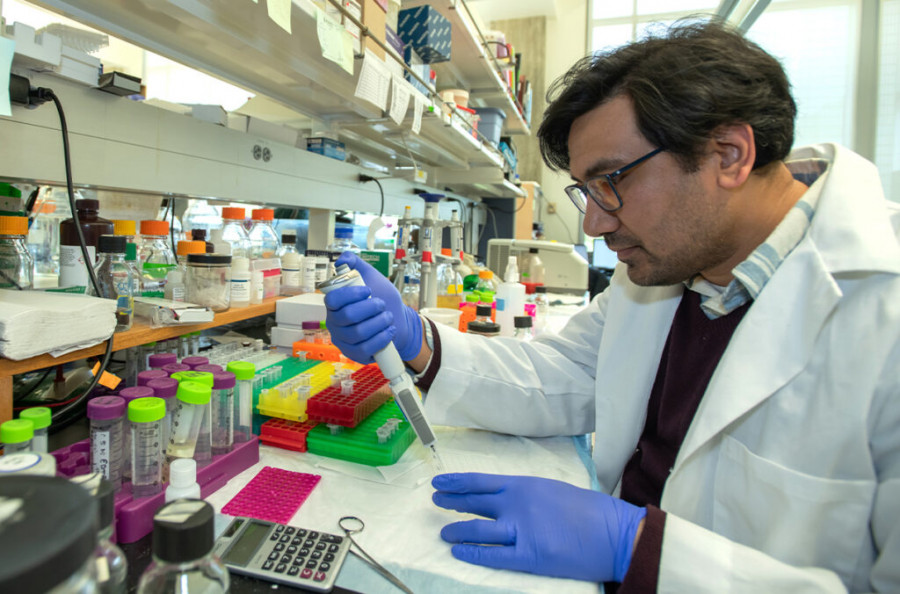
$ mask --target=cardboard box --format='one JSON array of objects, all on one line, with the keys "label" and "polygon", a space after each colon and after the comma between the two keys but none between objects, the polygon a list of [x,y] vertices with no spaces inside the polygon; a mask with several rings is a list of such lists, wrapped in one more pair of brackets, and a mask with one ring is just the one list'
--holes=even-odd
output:
[{"label": "cardboard box", "polygon": [[312,152],[341,161],[346,160],[346,152],[344,143],[329,138],[321,137],[311,137],[307,139],[307,151]]},{"label": "cardboard box", "polygon": [[451,46],[452,30],[451,23],[433,7],[426,5],[420,7],[399,11],[398,33],[404,44],[413,47],[425,63],[433,63],[451,60]]},{"label": "cardboard box", "polygon": [[390,278],[391,271],[393,263],[393,251],[389,250],[362,250],[360,253],[360,258],[371,265],[385,276]]},{"label": "cardboard box", "polygon": [[[374,0],[362,0],[362,22],[369,30],[369,34],[386,45],[386,11]],[[367,35],[361,41],[361,53],[365,54],[367,49],[384,61],[386,57],[386,52]]]}]

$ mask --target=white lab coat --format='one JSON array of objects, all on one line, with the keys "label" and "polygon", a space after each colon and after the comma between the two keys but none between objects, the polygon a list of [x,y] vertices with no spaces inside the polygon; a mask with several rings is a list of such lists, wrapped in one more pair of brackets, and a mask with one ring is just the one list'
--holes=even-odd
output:
[{"label": "white lab coat", "polygon": [[[831,165],[812,188],[822,192],[808,233],[783,262],[738,326],[707,388],[665,486],[660,505],[667,513],[659,575],[659,591],[759,592],[900,591],[900,212],[898,205],[885,201],[875,166],[846,149],[832,144],[797,150],[790,158],[826,158]],[[595,433],[593,458],[602,489],[613,493],[643,429],[651,385],[684,286],[642,287],[632,284],[620,265],[609,288],[573,318],[559,334],[528,343],[463,335],[447,329],[440,330],[443,351],[440,369],[426,400],[426,411],[433,423],[474,427],[527,436]]]}]

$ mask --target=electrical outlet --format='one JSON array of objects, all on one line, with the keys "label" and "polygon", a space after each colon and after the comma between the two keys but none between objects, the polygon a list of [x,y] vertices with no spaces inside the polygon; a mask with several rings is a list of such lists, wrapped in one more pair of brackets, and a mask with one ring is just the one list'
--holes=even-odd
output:
[{"label": "electrical outlet", "polygon": [[556,203],[554,202],[547,202],[546,209],[548,214],[555,214],[556,212]]}]

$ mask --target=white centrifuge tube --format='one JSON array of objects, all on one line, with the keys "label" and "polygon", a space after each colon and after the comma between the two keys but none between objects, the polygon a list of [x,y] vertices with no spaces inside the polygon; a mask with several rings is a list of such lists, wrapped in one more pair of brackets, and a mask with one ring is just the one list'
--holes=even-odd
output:
[{"label": "white centrifuge tube", "polygon": [[234,416],[234,443],[250,441],[252,434],[253,379],[256,373],[255,364],[244,361],[232,361],[227,366],[227,370],[235,375],[237,394],[234,400],[235,407]]},{"label": "white centrifuge tube", "polygon": [[[410,376],[406,373],[404,364],[394,344],[390,342],[387,346],[375,353],[373,357],[384,375],[390,381],[390,387],[397,403],[419,439],[430,453],[433,467],[437,474],[444,472],[444,467],[436,448],[436,437],[423,412],[421,400]],[[337,288],[347,286],[366,286],[361,275],[344,264],[337,268],[335,277],[317,285],[317,289],[325,294]]]}]

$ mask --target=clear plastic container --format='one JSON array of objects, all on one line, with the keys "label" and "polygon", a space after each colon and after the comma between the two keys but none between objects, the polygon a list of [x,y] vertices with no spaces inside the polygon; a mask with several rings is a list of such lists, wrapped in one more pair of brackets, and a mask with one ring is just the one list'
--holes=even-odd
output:
[{"label": "clear plastic container", "polygon": [[177,592],[183,594],[223,594],[229,591],[229,573],[219,558],[213,554],[214,542],[214,511],[211,505],[201,500],[191,499],[179,499],[166,504],[156,512],[154,518],[152,554],[152,560],[141,576],[137,590],[137,594],[167,594]]},{"label": "clear plastic container", "polygon": [[402,294],[402,302],[418,312],[419,307],[420,291],[420,279],[417,277],[412,278],[406,277],[404,287]]},{"label": "clear plastic container", "polygon": [[274,215],[274,209],[261,208],[252,210],[252,215],[253,225],[250,230],[249,235],[251,253],[250,256],[252,260],[259,259],[277,258],[277,253],[281,245],[279,237],[273,227]]},{"label": "clear plastic container", "polygon": [[25,290],[32,289],[34,282],[34,261],[26,243],[28,232],[28,217],[12,216],[0,216],[0,288],[4,289]]},{"label": "clear plastic container", "polygon": [[229,245],[230,251],[228,252],[233,257],[239,257],[250,258],[251,253],[249,236],[244,225],[244,221],[246,217],[246,213],[244,208],[236,207],[225,207],[222,211],[222,216],[224,225],[221,231],[221,240]]},{"label": "clear plastic container", "polygon": [[212,439],[212,455],[220,455],[228,453],[232,450],[234,438],[234,390],[236,383],[236,376],[232,372],[223,371],[214,374],[213,392],[211,401]]},{"label": "clear plastic container", "polygon": [[154,397],[133,399],[128,405],[128,418],[131,424],[132,440],[132,454],[131,458],[132,476],[132,497],[136,499],[154,496],[162,491],[162,472],[163,466],[162,451],[160,447],[163,421],[166,412],[165,403],[162,399]]},{"label": "clear plastic container", "polygon": [[[281,281],[281,263],[279,258],[263,258],[250,261],[251,273],[262,273],[262,299],[268,299],[280,295]],[[251,303],[255,299],[251,293]],[[251,277],[251,285],[255,281]]]},{"label": "clear plastic container", "polygon": [[33,446],[32,442],[34,434],[34,427],[32,422],[27,419],[15,419],[0,424],[0,443],[2,443],[5,455],[21,452],[28,452],[32,451]]},{"label": "clear plastic container", "polygon": [[59,271],[60,229],[60,222],[69,216],[67,208],[63,208],[53,198],[53,188],[42,188],[37,200],[31,211],[33,215],[32,224],[28,231],[27,246],[33,258],[36,279],[43,277],[58,279]]},{"label": "clear plastic container", "polygon": [[145,220],[141,222],[141,239],[138,245],[138,259],[140,263],[142,276],[141,291],[141,296],[164,298],[167,273],[176,267],[176,260],[170,244],[169,231],[169,225],[168,221]]},{"label": "clear plastic container", "polygon": [[537,286],[535,289],[535,295],[534,302],[536,307],[535,314],[535,333],[540,334],[546,329],[549,315],[549,299],[547,295],[547,288],[544,286]]},{"label": "clear plastic container", "polygon": [[177,402],[176,396],[178,384],[177,380],[167,377],[149,381],[145,386],[152,389],[155,397],[163,399],[166,405],[166,414],[163,420],[163,430],[161,440],[161,448],[167,444],[170,436],[172,419]]},{"label": "clear plastic container", "polygon": [[[198,442],[205,415],[208,423],[209,405],[211,394],[211,387],[196,381],[180,381],[176,395],[177,401],[173,415],[171,433],[166,448],[166,454],[170,459],[179,458],[193,458]],[[206,439],[209,440],[209,433],[207,428]]]},{"label": "clear plastic container", "polygon": [[[353,243],[353,227],[336,227],[334,231],[334,239],[332,243],[328,245],[326,249],[337,256],[348,250],[359,254],[360,248]],[[338,259],[333,256],[332,261]]]},{"label": "clear plastic container", "polygon": [[242,361],[232,361],[226,367],[227,371],[235,375],[236,381],[236,396],[234,400],[234,415],[233,419],[234,429],[233,443],[242,443],[250,440],[252,436],[253,381],[256,371],[253,363]]},{"label": "clear plastic container", "polygon": [[478,293],[479,297],[482,302],[489,303],[493,302],[495,294],[497,290],[497,284],[494,279],[493,271],[486,269],[482,269],[478,274],[479,279],[475,287],[475,292]]},{"label": "clear plastic container", "polygon": [[[119,396],[125,400],[126,406],[126,418],[123,443],[123,479],[130,479],[132,476],[132,461],[133,445],[132,441],[133,437],[132,425],[128,420],[128,405],[135,400],[154,396],[153,390],[145,385],[139,385],[137,386],[124,388],[119,391]],[[161,370],[151,370],[146,374],[153,374],[154,379],[158,377],[166,377],[166,371]],[[139,384],[141,380],[139,373]]]},{"label": "clear plastic container", "polygon": [[[60,272],[59,287],[86,286],[90,283],[89,276],[82,254],[74,218],[70,218],[60,222]],[[114,225],[112,221],[98,216],[99,210],[99,201],[94,199],[76,200],[76,209],[88,253],[91,258],[89,265],[93,266],[96,260],[96,247],[100,236],[106,234],[114,234]]]},{"label": "clear plastic container", "polygon": [[[103,235],[98,240],[98,260],[94,270],[100,289],[100,297],[116,300],[116,333],[128,330],[132,327],[134,308],[134,286],[133,269],[125,260],[125,255],[127,242],[125,236]],[[93,295],[97,294],[89,284],[87,294]]]},{"label": "clear plastic container", "polygon": [[20,414],[20,418],[30,420],[33,425],[32,452],[44,453],[48,452],[48,432],[52,419],[52,413],[50,408],[46,407],[34,407],[23,410]]},{"label": "clear plastic container", "polygon": [[185,282],[186,288],[186,298],[188,302],[208,307],[216,313],[229,309],[231,284],[231,256],[218,254],[193,253],[188,255],[188,274]]},{"label": "clear plastic container", "polygon": [[437,296],[436,305],[438,308],[457,309],[462,302],[463,294],[463,282],[461,277],[450,262],[445,262],[438,265],[437,270]]}]

